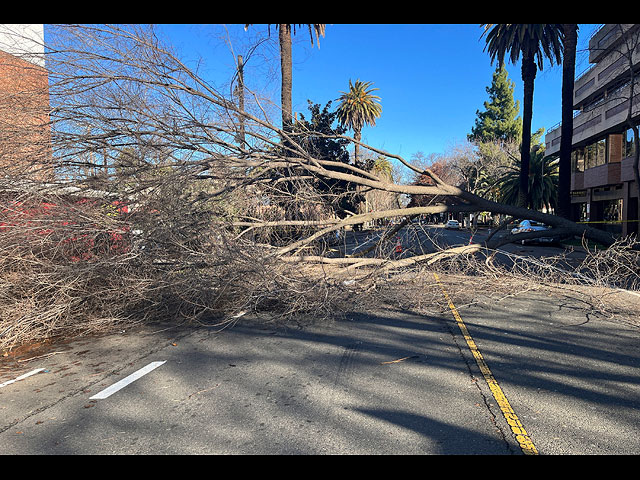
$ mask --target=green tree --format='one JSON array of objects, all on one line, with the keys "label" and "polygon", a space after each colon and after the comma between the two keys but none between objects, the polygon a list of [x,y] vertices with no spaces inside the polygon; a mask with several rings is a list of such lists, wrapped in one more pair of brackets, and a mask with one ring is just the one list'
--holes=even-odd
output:
[{"label": "green tree", "polygon": [[319,104],[315,104],[308,99],[308,108],[311,115],[309,121],[301,112],[300,119],[295,125],[295,131],[303,148],[313,156],[321,159],[337,161],[345,163],[349,163],[349,155],[346,147],[350,141],[335,137],[346,134],[346,128],[339,124],[335,125],[337,121],[337,112],[331,111],[332,101],[330,101],[321,109]]},{"label": "green tree", "polygon": [[578,24],[562,24],[564,36],[562,68],[563,68],[562,85],[561,140],[560,140],[557,214],[571,220],[571,208],[570,187],[572,138],[573,134],[573,95],[575,75],[575,68],[578,28]]},{"label": "green tree", "polygon": [[[545,150],[542,141],[543,129],[539,129],[533,136],[532,141],[534,145],[530,153],[531,163],[530,174],[528,178],[528,190],[530,194],[530,207],[537,210],[547,209],[547,213],[557,207],[558,174],[558,158],[545,157]],[[506,172],[497,182],[497,201],[508,204],[517,205],[520,197],[520,173],[519,162],[516,161],[513,167]]]},{"label": "green tree", "polygon": [[388,158],[380,156],[374,161],[371,172],[381,177],[384,181],[392,181],[393,173],[393,166]]},{"label": "green tree", "polygon": [[508,73],[504,66],[499,66],[493,74],[491,86],[485,88],[489,96],[489,100],[484,102],[484,111],[476,111],[477,118],[468,139],[475,142],[482,142],[497,141],[504,142],[514,140],[520,142],[522,130],[522,119],[518,116],[520,107],[519,101],[514,101],[513,95],[515,83],[508,78]]},{"label": "green tree", "polygon": [[[364,125],[368,125],[375,126],[375,120],[381,116],[382,107],[378,102],[381,98],[370,93],[378,89],[372,87],[372,82],[362,82],[358,80],[354,83],[349,79],[349,92],[339,92],[342,94],[338,99],[340,103],[337,110],[338,119],[342,125],[353,130],[355,142],[360,142],[361,138],[361,131]],[[354,159],[356,164],[358,163],[359,144],[355,143]]]},{"label": "green tree", "polygon": [[[315,158],[349,164],[349,154],[347,150],[348,140],[336,137],[343,135],[346,131],[345,127],[337,123],[337,112],[331,110],[332,102],[330,101],[321,109],[319,104],[315,104],[308,99],[308,105],[311,116],[308,121],[304,115],[300,113],[300,120],[295,123],[294,132],[300,145]],[[346,216],[346,212],[355,211],[357,205],[362,200],[356,192],[355,186],[349,181],[327,178],[318,178],[315,188],[322,193],[324,198],[331,199],[331,207],[336,215],[340,217]],[[343,173],[351,173],[346,169],[337,167],[332,168]]]},{"label": "green tree", "polygon": [[534,85],[537,69],[543,70],[543,61],[546,57],[551,63],[561,63],[562,55],[562,49],[563,29],[561,24],[484,24],[483,36],[487,35],[485,49],[490,55],[492,61],[498,60],[499,65],[503,65],[507,54],[511,63],[516,63],[522,56],[522,79],[524,84],[523,107],[523,117],[519,188],[519,206],[528,207],[530,203],[530,197],[528,188],[529,182],[531,134],[531,128]]},{"label": "green tree", "polygon": [[[301,27],[301,24],[277,24],[276,27],[279,33],[279,38],[281,65],[281,96],[282,118],[282,128],[285,133],[290,132],[293,123],[292,102],[292,32],[295,36],[296,27]],[[306,24],[308,28],[312,45],[314,42],[314,32],[319,44],[319,37],[324,36],[326,24]],[[245,24],[245,31],[250,25],[252,24]],[[269,26],[269,35],[270,33],[270,24]]]}]

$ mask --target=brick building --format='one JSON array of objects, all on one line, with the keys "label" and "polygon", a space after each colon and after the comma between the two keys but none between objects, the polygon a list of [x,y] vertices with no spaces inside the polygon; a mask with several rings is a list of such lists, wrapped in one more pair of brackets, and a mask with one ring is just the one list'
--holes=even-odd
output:
[{"label": "brick building", "polygon": [[[589,62],[594,65],[575,79],[573,102],[574,113],[572,145],[571,193],[574,219],[593,222],[593,226],[624,235],[638,232],[638,186],[634,180],[633,167],[633,132],[627,123],[630,88],[630,63],[636,68],[640,62],[640,24],[604,24],[596,31],[589,41]],[[558,156],[560,147],[560,126],[549,131],[545,138],[547,156]],[[636,76],[632,109],[632,121],[636,126],[640,120],[640,84]]]},{"label": "brick building", "polygon": [[52,176],[51,159],[51,140],[49,120],[49,99],[48,76],[45,68],[44,45],[44,26],[31,24],[0,24],[0,178],[30,177],[39,180],[46,180]]}]

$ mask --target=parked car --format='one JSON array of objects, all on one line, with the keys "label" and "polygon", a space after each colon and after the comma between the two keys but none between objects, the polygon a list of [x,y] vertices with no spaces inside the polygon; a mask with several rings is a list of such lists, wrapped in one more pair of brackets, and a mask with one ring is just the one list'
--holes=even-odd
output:
[{"label": "parked car", "polygon": [[459,222],[456,220],[448,220],[444,227],[447,229],[459,229],[460,227]]},{"label": "parked car", "polygon": [[[530,220],[522,220],[520,224],[511,230],[511,234],[525,233],[526,232],[542,231],[550,229],[550,227],[545,225],[542,223]],[[552,243],[558,240],[552,237],[551,237],[541,237],[534,239],[520,240],[523,245],[527,242]]]}]

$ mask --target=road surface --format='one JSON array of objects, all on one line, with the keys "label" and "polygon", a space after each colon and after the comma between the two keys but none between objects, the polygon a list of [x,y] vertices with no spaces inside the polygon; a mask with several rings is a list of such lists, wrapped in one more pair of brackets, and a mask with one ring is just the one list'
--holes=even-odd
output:
[{"label": "road surface", "polygon": [[[440,249],[464,245],[468,245],[470,242],[482,244],[488,236],[490,231],[484,227],[473,231],[466,229],[453,230],[445,229],[443,224],[416,224],[404,228],[385,244],[382,254],[392,258],[403,258],[409,256],[435,252]],[[560,244],[543,244],[527,243],[526,245],[512,243],[501,246],[495,253],[495,262],[510,265],[522,259],[535,259],[554,258],[553,263],[572,271],[586,257],[582,248],[566,248]],[[377,242],[384,233],[383,229],[359,231],[349,231],[344,234],[340,242],[334,244],[332,254],[337,255],[348,255],[363,251]],[[402,252],[398,255],[395,251],[398,244]],[[562,256],[562,261],[557,259]]]},{"label": "road surface", "polygon": [[152,325],[99,338],[86,338],[1,361],[0,372],[0,452],[4,454],[487,454],[495,455],[550,454],[636,454],[640,449],[640,358],[638,326],[620,317],[602,317],[569,291],[551,294],[543,290],[526,292],[499,302],[460,304],[454,286],[441,277],[443,309],[426,314],[394,309],[366,312],[346,312],[346,319],[330,324],[285,328],[244,321],[227,330]]}]

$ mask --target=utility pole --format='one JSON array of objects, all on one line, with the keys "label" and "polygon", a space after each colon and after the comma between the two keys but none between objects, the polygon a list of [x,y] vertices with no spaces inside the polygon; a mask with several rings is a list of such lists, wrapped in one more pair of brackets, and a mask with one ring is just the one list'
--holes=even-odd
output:
[{"label": "utility pole", "polygon": [[238,106],[241,113],[238,115],[239,123],[239,131],[237,135],[237,138],[241,147],[244,146],[245,140],[244,112],[244,79],[243,70],[244,66],[243,61],[243,57],[240,55],[238,55],[237,60],[238,80],[238,84],[236,88],[236,94],[238,98]]}]

